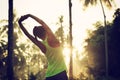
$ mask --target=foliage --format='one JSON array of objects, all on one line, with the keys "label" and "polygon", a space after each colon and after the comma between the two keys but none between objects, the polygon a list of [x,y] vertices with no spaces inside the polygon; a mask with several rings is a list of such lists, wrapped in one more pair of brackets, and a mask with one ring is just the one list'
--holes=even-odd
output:
[{"label": "foliage", "polygon": [[89,7],[90,5],[93,6],[97,4],[101,1],[103,3],[105,3],[103,4],[109,8],[113,7],[112,6],[111,1],[114,1],[112,0],[86,0],[82,2],[84,3],[83,4],[85,8]]},{"label": "foliage", "polygon": [[65,33],[66,32],[68,31],[64,31],[66,30],[64,24],[63,25],[64,19],[63,21],[64,17],[62,15],[61,17],[60,15],[59,20],[57,23],[59,27],[55,33],[55,34],[57,38],[61,43],[64,48],[65,44],[68,44],[69,42],[69,38],[68,40],[69,36],[67,32],[66,36]]},{"label": "foliage", "polygon": [[[13,23],[14,27],[14,31],[13,35],[14,37],[13,42],[14,42],[13,46],[14,44],[13,62],[14,76],[15,80],[18,79],[23,79],[21,80],[28,79],[31,72],[32,73],[35,75],[37,74],[42,80],[44,77],[45,71],[43,72],[43,71],[47,66],[46,59],[44,55],[42,55],[42,54],[36,46],[32,44],[32,43],[29,39],[24,36],[19,27],[18,22],[17,24],[18,18],[16,17],[16,13],[14,13]],[[6,73],[7,63],[6,65],[7,61],[7,52],[8,38],[7,40],[8,36],[7,33],[8,29],[7,20],[1,20],[0,23],[1,24],[0,27],[0,34],[1,32],[0,39],[0,79],[4,80],[7,79]],[[37,73],[42,73],[44,74],[39,74]],[[24,76],[23,74],[24,72]]]},{"label": "foliage", "polygon": [[[98,76],[103,77],[105,76],[105,52],[104,47],[105,49],[104,44],[104,28],[106,28],[102,26],[98,26],[100,27],[97,27],[97,29],[91,32],[90,36],[87,40],[86,38],[86,42],[89,44],[85,47],[86,49],[86,50],[88,53],[88,61],[90,61],[89,64],[89,69],[92,70],[92,74],[97,77],[95,78],[98,80],[97,76],[98,78]],[[117,78],[119,78],[120,73],[119,70],[120,65],[119,64],[120,56],[119,52],[120,54],[120,48],[119,50],[120,45],[119,40],[120,42],[120,36],[119,38],[120,32],[120,14],[119,16],[120,12],[119,9],[117,9],[114,15],[115,15],[114,18],[113,23],[110,24],[110,22],[106,27],[107,27],[108,43],[108,55],[109,53],[108,57],[109,67],[108,65],[109,76],[114,77],[114,79]]]}]

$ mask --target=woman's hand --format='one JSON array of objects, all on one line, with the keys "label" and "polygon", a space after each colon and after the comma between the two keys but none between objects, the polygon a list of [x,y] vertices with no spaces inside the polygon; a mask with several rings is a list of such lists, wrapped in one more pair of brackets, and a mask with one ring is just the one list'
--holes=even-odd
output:
[{"label": "woman's hand", "polygon": [[28,15],[21,16],[18,22],[20,23],[29,17],[30,17],[30,14],[26,14]]}]

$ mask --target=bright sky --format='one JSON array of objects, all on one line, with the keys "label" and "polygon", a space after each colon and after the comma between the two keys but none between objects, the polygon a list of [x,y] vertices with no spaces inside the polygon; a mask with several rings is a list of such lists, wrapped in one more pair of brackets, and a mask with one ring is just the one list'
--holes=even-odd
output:
[{"label": "bright sky", "polygon": [[[16,10],[18,17],[23,16],[21,15],[27,14],[29,13],[37,16],[42,19],[51,27],[53,31],[55,31],[57,27],[56,26],[56,22],[58,22],[58,16],[59,18],[62,14],[64,17],[64,24],[63,22],[64,26],[65,26],[69,28],[69,13],[68,9],[69,11],[68,2],[70,0],[58,0],[60,1],[56,0],[14,0],[14,9]],[[78,44],[80,47],[81,43],[82,45],[83,39],[86,35],[86,34],[85,30],[89,28],[93,26],[91,25],[97,21],[101,20],[102,22],[103,18],[103,17],[100,5],[99,3],[98,6],[90,8],[89,8],[85,11],[83,11],[83,9],[82,5],[81,5],[79,0],[72,0],[73,5],[72,8],[72,15],[73,31],[73,37],[74,39],[73,44],[75,44],[78,48]],[[0,17],[0,19],[7,19],[8,17],[8,0],[0,0],[0,15],[3,15],[1,16]],[[110,20],[114,12],[112,10],[110,11],[106,10],[107,20]],[[115,0],[116,3],[120,3],[120,1],[119,0]],[[117,7],[120,7],[120,5],[117,5]],[[75,43],[76,42],[78,43]]]},{"label": "bright sky", "polygon": [[[64,21],[63,25],[67,28],[69,29],[69,12],[68,1],[70,0],[14,0],[14,9],[16,10],[18,18],[19,17],[29,13],[35,15],[40,18],[44,20],[50,27],[54,32],[58,27],[56,27],[56,23],[58,22],[58,18],[62,15],[64,16]],[[91,25],[97,21],[103,21],[103,16],[102,11],[99,3],[98,6],[86,9],[86,11],[83,11],[83,8],[80,2],[80,0],[72,0],[72,15],[73,33],[73,44],[77,49],[81,51],[82,49],[84,38],[85,38],[87,33],[86,34],[86,29],[89,29],[94,27]],[[8,19],[8,0],[0,0],[0,20],[3,19]],[[115,9],[120,8],[120,5],[116,5],[117,6],[112,8],[114,9],[110,10],[107,10],[107,8],[105,8],[106,18],[107,16],[107,21],[111,20],[112,18],[113,12],[114,14]],[[115,0],[115,2],[116,4],[120,3],[120,0]],[[35,22],[30,22],[28,23],[32,23],[28,25],[33,25],[34,23]]]}]

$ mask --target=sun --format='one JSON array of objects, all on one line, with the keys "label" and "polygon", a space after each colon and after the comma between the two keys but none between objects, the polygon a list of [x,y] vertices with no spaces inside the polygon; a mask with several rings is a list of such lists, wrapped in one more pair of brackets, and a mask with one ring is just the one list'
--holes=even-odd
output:
[{"label": "sun", "polygon": [[67,63],[69,63],[70,59],[70,48],[66,47],[64,48],[63,49],[63,54],[65,59],[66,65],[70,65]]}]

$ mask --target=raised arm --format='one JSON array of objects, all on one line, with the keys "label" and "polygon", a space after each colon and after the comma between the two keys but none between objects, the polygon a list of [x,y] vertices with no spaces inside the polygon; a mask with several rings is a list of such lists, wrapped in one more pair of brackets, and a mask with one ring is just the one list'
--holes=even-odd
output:
[{"label": "raised arm", "polygon": [[34,37],[30,34],[28,32],[24,26],[23,26],[22,22],[29,17],[27,16],[21,16],[21,17],[18,21],[20,27],[24,33],[29,39],[34,40]]},{"label": "raised arm", "polygon": [[43,27],[46,31],[48,35],[51,34],[49,35],[54,35],[49,27],[44,21],[37,17],[33,15],[29,14],[29,16],[35,20],[43,26]]},{"label": "raised arm", "polygon": [[29,17],[29,15],[24,15],[26,16],[22,16],[19,20],[18,22],[20,27],[24,33],[34,44],[40,48],[43,53],[47,52],[46,51],[46,49],[44,45],[34,37],[30,34],[29,33],[23,25],[22,22],[23,21]]},{"label": "raised arm", "polygon": [[58,41],[53,33],[47,24],[43,21],[37,17],[33,15],[29,14],[28,13],[29,17],[31,17],[32,18],[42,25],[42,26],[46,31],[47,32],[48,40],[50,46],[55,47],[60,46],[60,45],[59,41]]}]

